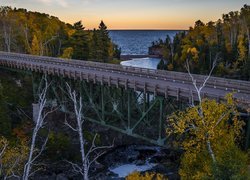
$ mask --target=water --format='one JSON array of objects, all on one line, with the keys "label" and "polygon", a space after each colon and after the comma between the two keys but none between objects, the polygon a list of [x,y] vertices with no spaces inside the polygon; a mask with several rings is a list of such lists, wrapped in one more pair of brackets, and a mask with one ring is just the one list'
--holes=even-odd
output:
[{"label": "water", "polygon": [[139,172],[147,171],[148,170],[152,169],[155,165],[156,164],[148,163],[147,164],[138,166],[140,165],[130,164],[125,164],[112,169],[110,169],[110,171],[116,174],[118,174],[119,177],[124,178],[130,174],[136,171]]},{"label": "water", "polygon": [[121,49],[122,51],[122,55],[147,55],[148,53],[148,47],[150,47],[153,41],[159,40],[160,39],[165,40],[167,35],[168,35],[172,38],[173,38],[175,34],[180,31],[168,30],[110,30],[109,34],[113,42],[118,45]]},{"label": "water", "polygon": [[[109,154],[106,155],[105,160],[110,165],[108,170],[113,173],[118,175],[121,179],[127,176],[135,171],[140,172],[142,172],[154,169],[159,163],[158,159],[160,158],[164,158],[165,160],[165,155],[166,155],[163,149],[163,148],[155,146],[137,145],[128,145],[130,146],[126,146],[118,148]],[[117,163],[111,163],[115,157]]]},{"label": "water", "polygon": [[160,60],[159,58],[135,58],[127,61],[123,61],[122,60],[121,65],[126,66],[138,67],[143,68],[153,69],[157,69],[157,65],[159,64]]}]

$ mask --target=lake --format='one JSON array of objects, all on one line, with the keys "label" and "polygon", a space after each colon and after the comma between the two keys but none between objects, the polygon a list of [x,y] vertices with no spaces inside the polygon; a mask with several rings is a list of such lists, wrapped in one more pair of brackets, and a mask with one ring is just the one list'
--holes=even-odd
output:
[{"label": "lake", "polygon": [[111,36],[112,41],[120,47],[122,51],[122,55],[147,55],[148,53],[148,47],[150,47],[153,41],[159,40],[160,39],[165,40],[167,35],[169,35],[172,39],[177,32],[180,32],[176,30],[110,30],[109,32],[110,38]]},{"label": "lake", "polygon": [[[168,34],[172,39],[175,35],[175,34],[179,32],[180,31],[174,30],[111,30],[110,29],[109,34],[113,42],[118,45],[121,49],[122,50],[121,54],[124,55],[147,55],[148,53],[148,49],[152,44],[152,42],[160,39],[165,40]],[[160,59],[156,58],[134,58],[131,60],[121,62],[121,65],[128,66],[139,67],[143,68],[156,69]]]}]

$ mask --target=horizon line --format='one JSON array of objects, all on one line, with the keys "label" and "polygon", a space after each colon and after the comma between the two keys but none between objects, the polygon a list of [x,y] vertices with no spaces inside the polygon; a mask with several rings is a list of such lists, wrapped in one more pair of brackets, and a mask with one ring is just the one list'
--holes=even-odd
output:
[{"label": "horizon line", "polygon": [[144,31],[142,30],[149,31],[188,31],[188,29],[149,29],[151,28],[147,29],[131,29],[133,28],[129,29],[131,28],[127,29],[125,28],[123,29],[108,29],[110,32],[110,30],[113,31],[123,31],[121,30],[128,31]]}]

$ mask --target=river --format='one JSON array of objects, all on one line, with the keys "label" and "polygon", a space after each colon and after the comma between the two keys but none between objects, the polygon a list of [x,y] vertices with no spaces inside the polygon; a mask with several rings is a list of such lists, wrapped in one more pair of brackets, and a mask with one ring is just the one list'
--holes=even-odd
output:
[{"label": "river", "polygon": [[157,69],[157,65],[159,64],[160,60],[159,58],[151,58],[147,57],[149,58],[134,58],[130,60],[124,61],[121,62],[121,65],[126,66],[138,67],[143,68],[153,69]]}]

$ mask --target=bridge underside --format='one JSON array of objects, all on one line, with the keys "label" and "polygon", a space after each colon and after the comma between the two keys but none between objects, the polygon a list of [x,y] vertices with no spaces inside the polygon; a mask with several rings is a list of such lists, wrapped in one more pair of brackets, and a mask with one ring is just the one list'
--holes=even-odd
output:
[{"label": "bridge underside", "polygon": [[[166,99],[163,97],[144,92],[136,91],[132,89],[125,89],[117,86],[110,86],[93,82],[82,81],[69,79],[68,78],[47,76],[47,79],[52,82],[49,92],[49,96],[48,97],[51,105],[59,106],[61,111],[68,113],[74,112],[71,100],[68,98],[66,86],[66,82],[70,85],[72,89],[76,91],[78,95],[81,95],[83,102],[83,117],[89,121],[109,128],[133,137],[139,138],[151,143],[162,146],[167,145],[167,141],[165,133],[165,116],[179,109],[185,108],[187,104],[180,101],[175,98],[170,97]],[[33,73],[33,82],[34,98],[37,99],[36,91],[37,93],[38,83],[41,79],[42,75],[37,73]]]},{"label": "bridge underside", "polygon": [[[85,81],[62,77],[56,77],[52,75],[47,75],[48,80],[52,82],[49,92],[49,102],[56,106],[60,106],[60,110],[66,113],[72,113],[72,104],[67,95],[66,86],[66,82],[70,84],[73,89],[83,97],[84,110],[83,117],[87,120],[131,136],[142,139],[153,144],[164,146],[168,144],[165,133],[165,116],[175,111],[183,109],[187,107],[188,102],[190,99],[184,97],[180,98],[157,96],[152,93],[137,91],[134,89],[126,89],[123,87],[116,86],[88,80]],[[27,74],[33,77],[33,93],[35,102],[37,102],[37,93],[38,85],[43,75],[39,73],[31,73],[33,72],[4,67],[0,67],[2,69],[19,73]],[[247,122],[245,141],[247,149],[250,145],[250,121]]]}]

